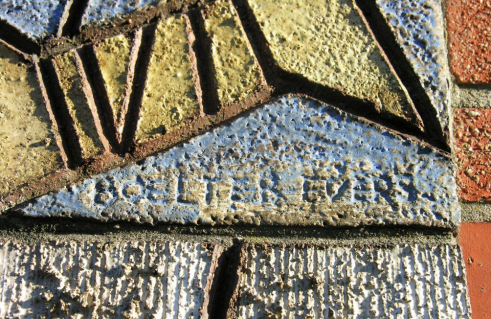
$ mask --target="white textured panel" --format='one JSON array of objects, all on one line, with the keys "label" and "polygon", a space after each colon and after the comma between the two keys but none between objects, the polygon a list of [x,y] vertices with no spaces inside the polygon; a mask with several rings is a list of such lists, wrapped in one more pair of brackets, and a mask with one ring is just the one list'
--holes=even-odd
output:
[{"label": "white textured panel", "polygon": [[202,310],[206,292],[211,282],[215,264],[213,247],[201,244],[177,242],[143,242],[103,243],[66,241],[29,245],[20,244],[10,241],[0,245],[0,318],[58,318],[62,317],[85,318],[198,318]]},{"label": "white textured panel", "polygon": [[442,318],[471,318],[461,251],[456,245],[429,246],[413,246],[397,246],[389,248],[359,247],[328,247],[246,246],[243,251],[243,262],[240,272],[237,305],[237,314],[239,318]]}]

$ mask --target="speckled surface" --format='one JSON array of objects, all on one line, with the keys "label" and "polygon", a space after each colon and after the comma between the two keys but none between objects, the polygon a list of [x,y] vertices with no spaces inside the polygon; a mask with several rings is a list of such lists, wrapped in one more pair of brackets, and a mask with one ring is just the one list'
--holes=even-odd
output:
[{"label": "speckled surface", "polygon": [[467,295],[467,289],[462,254],[458,246],[449,245],[429,246],[416,245],[379,248],[360,246],[356,247],[274,246],[250,245],[243,249],[242,262],[239,272],[239,282],[236,306],[232,312],[239,318],[457,318],[471,318],[471,310]]},{"label": "speckled surface", "polygon": [[89,4],[82,21],[82,25],[95,24],[106,24],[115,19],[122,18],[126,15],[135,11],[149,6],[168,2],[168,0],[118,0],[114,1],[96,0],[90,0]]},{"label": "speckled surface", "polygon": [[452,72],[460,83],[484,83],[491,84],[491,0],[449,0],[447,3],[447,20],[450,60],[450,66]]},{"label": "speckled surface", "polygon": [[405,90],[392,72],[362,19],[353,2],[349,0],[324,1],[308,0],[291,0],[279,2],[272,0],[248,0],[266,38],[275,59],[280,67],[290,72],[300,74],[314,82],[332,87],[353,96],[374,102],[383,112],[412,121],[416,119]]},{"label": "speckled surface", "polygon": [[295,98],[283,98],[230,123],[195,138],[160,155],[150,157],[141,162],[102,174],[54,194],[44,196],[30,203],[21,210],[28,216],[65,216],[94,218],[103,221],[123,220],[151,223],[161,222],[219,224],[243,223],[248,224],[319,225],[347,226],[368,225],[408,225],[412,224],[453,228],[460,220],[452,161],[428,148],[357,119],[318,102]]},{"label": "speckled surface", "polygon": [[189,54],[189,44],[187,35],[189,28],[186,17],[181,15],[170,19],[160,21],[157,26],[152,52],[149,64],[136,135],[137,142],[142,142],[160,136],[164,133],[173,131],[183,125],[183,121],[199,113],[199,105],[194,85],[193,68]]},{"label": "speckled surface", "polygon": [[469,109],[454,109],[455,147],[456,160],[459,167],[458,176],[458,181],[460,188],[460,194],[461,198],[467,201],[477,202],[482,201],[491,202],[491,109],[475,109],[471,108]]},{"label": "speckled surface", "polygon": [[142,241],[108,242],[100,241],[54,241],[29,244],[0,240],[0,317],[5,318],[154,318],[201,318],[200,314],[206,313],[205,295],[210,286],[216,264],[215,246],[188,242]]},{"label": "speckled surface", "polygon": [[449,132],[450,89],[448,85],[450,77],[447,58],[444,23],[441,0],[404,0],[400,1],[382,0],[377,0],[378,5],[396,36],[398,42],[414,69],[438,113],[440,122],[445,131]]},{"label": "speckled surface", "polygon": [[8,0],[6,1],[0,1],[0,18],[6,21],[18,29],[32,39],[39,40],[55,32],[61,17],[63,13],[66,0]]},{"label": "speckled surface", "polygon": [[0,173],[0,195],[5,195],[24,183],[36,180],[54,171],[62,166],[62,162],[52,125],[36,76],[34,68],[22,63],[21,57],[16,53],[0,43]]},{"label": "speckled surface", "polygon": [[205,23],[206,29],[212,40],[212,53],[215,70],[215,75],[218,86],[218,92],[221,103],[231,102],[245,98],[256,89],[261,83],[261,76],[258,65],[256,61],[246,35],[241,27],[240,22],[231,3],[222,0],[217,2],[207,10]]},{"label": "speckled surface", "polygon": [[108,38],[94,45],[94,49],[104,82],[104,86],[107,94],[114,118],[116,123],[122,120],[122,110],[126,109],[129,102],[129,94],[126,94],[128,90],[128,77],[132,75],[130,71],[132,69],[134,70],[133,62],[130,56],[132,50],[133,40],[129,35],[119,35],[114,37]]}]

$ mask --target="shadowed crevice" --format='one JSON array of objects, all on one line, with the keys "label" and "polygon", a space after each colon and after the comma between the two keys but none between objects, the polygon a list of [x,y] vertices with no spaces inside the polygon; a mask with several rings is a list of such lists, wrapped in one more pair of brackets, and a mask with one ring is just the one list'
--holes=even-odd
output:
[{"label": "shadowed crevice", "polygon": [[374,0],[355,0],[355,1],[367,23],[376,40],[388,58],[395,72],[408,92],[423,122],[427,142],[444,151],[449,152],[450,150],[448,143],[449,136],[443,132],[441,125],[438,119],[437,110],[433,107],[432,103],[413,68],[398,43],[396,37],[377,6]]},{"label": "shadowed crevice", "polygon": [[243,243],[237,240],[234,240],[234,244],[230,247],[223,251],[218,260],[218,267],[216,268],[213,281],[212,286],[209,292],[209,299],[208,312],[209,318],[223,319],[230,318],[230,314],[233,310],[234,298],[239,282],[239,275],[238,271],[241,263],[241,254]]},{"label": "shadowed crevice", "polygon": [[53,113],[55,117],[62,141],[63,148],[67,156],[68,163],[68,167],[73,169],[83,163],[81,146],[78,138],[73,120],[70,115],[56,71],[51,60],[41,60],[39,63],[42,77],[52,109]]},{"label": "shadowed crevice", "polygon": [[152,51],[152,49],[155,39],[155,34],[157,26],[157,22],[143,28],[141,44],[138,54],[138,57],[136,61],[135,72],[128,108],[125,118],[122,139],[121,152],[123,153],[128,152],[131,147],[133,146],[139,119],[141,105],[147,78],[148,69]]},{"label": "shadowed crevice", "polygon": [[116,135],[116,129],[114,121],[114,116],[107,93],[104,87],[104,80],[98,64],[97,58],[92,45],[87,45],[78,50],[81,58],[87,79],[92,90],[96,108],[101,124],[104,135],[108,141],[113,152],[119,152],[119,144]]},{"label": "shadowed crevice", "polygon": [[63,24],[61,35],[67,37],[71,37],[79,33],[82,23],[83,17],[88,6],[90,0],[73,0],[73,1],[70,7],[67,19],[64,25]]},{"label": "shadowed crevice", "polygon": [[41,51],[40,45],[22,33],[22,32],[5,21],[0,19],[0,39],[4,41],[13,47],[22,52],[28,55],[34,54],[39,55]]},{"label": "shadowed crevice", "polygon": [[195,9],[189,12],[189,18],[192,29],[195,36],[195,41],[192,50],[195,52],[202,97],[203,110],[205,114],[216,114],[220,106],[217,84],[215,78],[215,71],[212,54],[212,41],[205,28],[205,22],[203,18],[201,10]]}]

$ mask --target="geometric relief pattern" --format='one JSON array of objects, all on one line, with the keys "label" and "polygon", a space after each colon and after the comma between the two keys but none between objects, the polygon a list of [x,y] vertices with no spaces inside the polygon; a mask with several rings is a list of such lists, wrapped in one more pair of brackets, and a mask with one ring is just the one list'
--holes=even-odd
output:
[{"label": "geometric relief pattern", "polygon": [[224,126],[216,128],[162,154],[151,156],[140,162],[101,174],[64,190],[38,198],[20,209],[23,214],[31,216],[65,216],[91,218],[103,221],[131,221],[146,223],[170,222],[184,224],[209,224],[213,225],[240,224],[352,226],[367,225],[419,225],[452,228],[459,223],[460,217],[454,171],[450,159],[426,146],[313,100],[292,97],[284,98],[254,111]]},{"label": "geometric relief pattern", "polygon": [[[371,149],[354,157],[342,150],[337,154],[330,154],[332,145],[322,146],[328,164],[342,162],[339,173],[344,179],[336,181],[334,176],[323,177],[319,170],[329,170],[316,162],[309,166],[313,173],[290,171],[300,178],[284,196],[280,194],[276,172],[263,170],[265,181],[248,182],[249,167],[242,166],[244,177],[229,176],[221,187],[205,181],[211,173],[205,166],[195,171],[199,183],[193,184],[190,165],[166,172],[171,193],[188,192],[178,195],[171,206],[164,210],[154,204],[165,200],[137,194],[150,186],[143,180],[123,194],[130,197],[120,201],[118,192],[108,191],[106,197],[99,191],[121,187],[104,182],[91,186],[98,199],[89,194],[83,198],[84,206],[78,206],[79,194],[75,193],[56,204],[38,201],[37,209],[52,209],[52,215],[69,211],[63,205],[74,205],[79,208],[69,214],[85,216],[90,209],[94,218],[106,220],[135,219],[141,222],[233,223],[237,212],[245,212],[244,202],[258,207],[240,222],[294,224],[293,216],[277,218],[268,207],[270,201],[284,213],[293,206],[295,211],[311,210],[317,216],[305,224],[345,225],[398,223],[453,226],[459,219],[454,197],[453,169],[450,160],[433,149],[448,150],[447,142],[432,104],[419,103],[417,88],[422,84],[399,70],[396,51],[401,51],[392,34],[385,34],[370,21],[371,9],[379,10],[375,2],[347,1],[326,2],[288,0],[278,6],[267,0],[222,0],[211,4],[207,2],[120,1],[114,12],[102,1],[92,0],[67,4],[55,38],[37,41],[39,54],[32,57],[44,95],[46,107],[54,123],[54,131],[65,166],[64,170],[50,174],[39,184],[31,180],[7,189],[1,200],[1,210],[104,171],[111,167],[143,159],[195,136],[268,101],[275,101],[288,94],[312,98],[346,112],[341,114],[354,122],[364,119],[425,141],[428,147],[408,139],[404,142],[384,128],[383,133],[361,121],[358,130],[385,137],[395,146],[399,155],[417,152],[413,161],[400,157],[401,164],[384,165]],[[315,126],[307,114],[298,105],[317,103],[282,100],[271,104],[281,118],[289,106],[297,119]],[[357,138],[344,142],[343,132],[337,131],[329,140],[356,144]],[[379,164],[367,169],[367,176],[358,176],[365,166],[356,158]],[[314,133],[307,130],[297,137],[301,146]],[[279,153],[265,154],[281,166],[284,154]],[[258,138],[273,143],[282,142],[268,132]],[[192,205],[202,194],[209,208]],[[252,185],[274,189],[265,193],[258,190],[247,191]],[[299,10],[291,21],[285,21],[286,13]],[[437,174],[425,166],[435,165],[442,170]],[[273,27],[278,24],[285,26],[283,31],[277,33]],[[233,195],[214,195],[215,188]],[[156,155],[156,167],[166,167]],[[420,177],[409,177],[420,170],[426,173]],[[247,113],[241,123],[254,120]],[[76,185],[72,192],[81,191],[84,187]],[[338,216],[334,216],[334,208],[342,208]],[[152,207],[153,211],[143,212],[142,207]],[[332,121],[329,110],[324,121]],[[216,207],[211,204],[216,196],[219,203]],[[245,194],[231,194],[238,188]],[[298,153],[311,151],[296,147]],[[178,170],[188,174],[179,178]],[[263,119],[272,129],[275,124]],[[285,128],[286,139],[292,133]],[[165,190],[157,196],[168,196]],[[305,20],[310,15],[316,19]]]}]

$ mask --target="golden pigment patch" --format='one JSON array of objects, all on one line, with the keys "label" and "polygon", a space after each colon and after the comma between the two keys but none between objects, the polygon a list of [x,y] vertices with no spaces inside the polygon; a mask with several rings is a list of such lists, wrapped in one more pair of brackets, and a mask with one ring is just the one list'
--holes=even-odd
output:
[{"label": "golden pigment patch", "polygon": [[40,178],[54,171],[61,166],[62,162],[59,150],[56,143],[51,121],[45,106],[41,90],[37,81],[34,68],[23,63],[19,55],[4,45],[0,43],[0,155],[0,195],[6,194],[23,184]]}]

